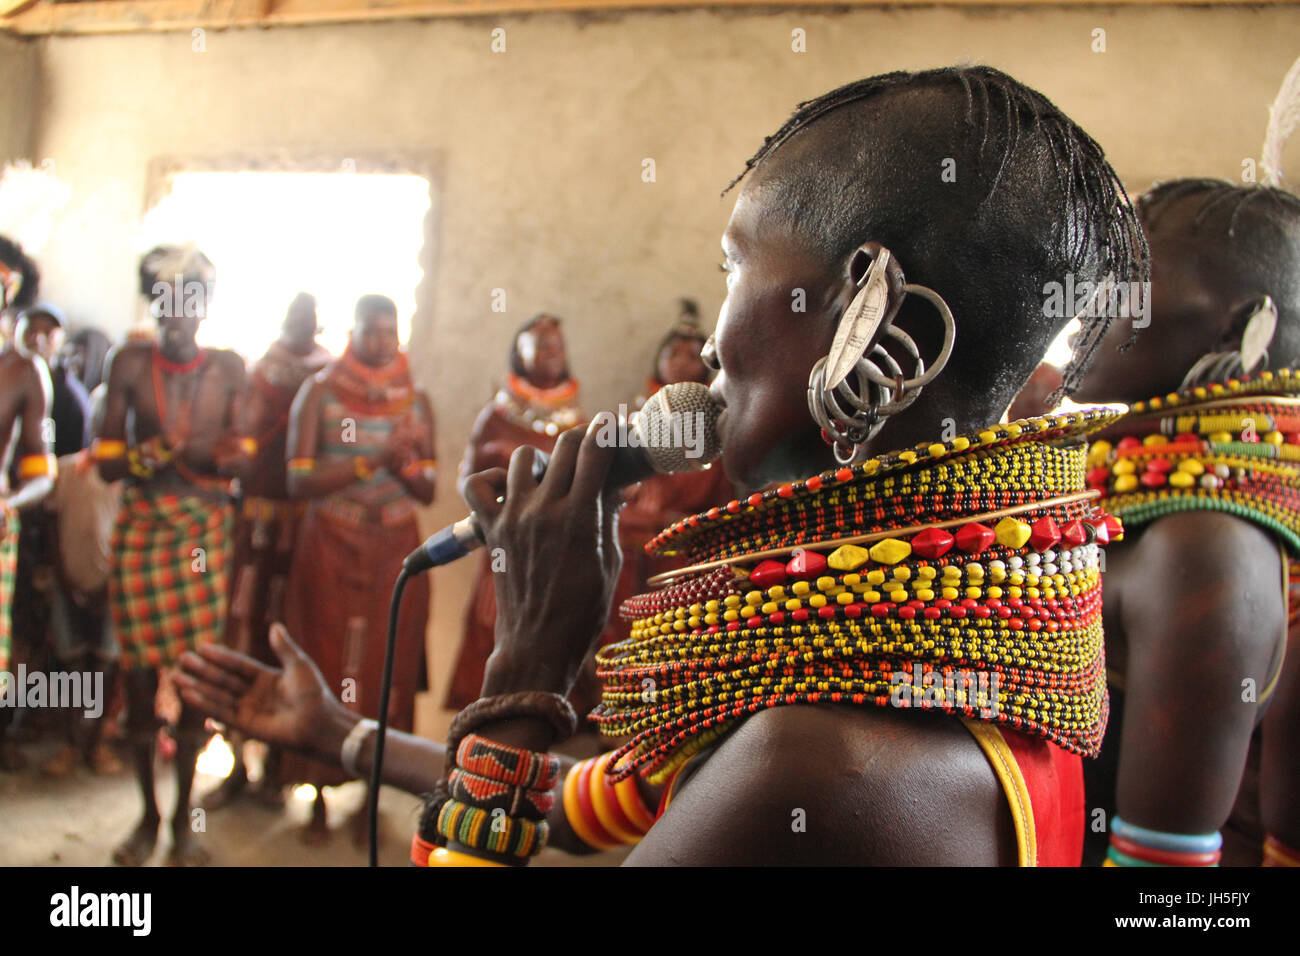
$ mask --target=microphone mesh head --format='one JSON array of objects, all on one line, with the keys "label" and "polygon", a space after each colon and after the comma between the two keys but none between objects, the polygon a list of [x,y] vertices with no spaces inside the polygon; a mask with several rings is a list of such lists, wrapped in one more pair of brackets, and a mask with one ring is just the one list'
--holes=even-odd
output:
[{"label": "microphone mesh head", "polygon": [[714,401],[707,386],[697,382],[686,382],[666,386],[650,397],[635,418],[635,430],[653,467],[660,473],[677,473],[695,471],[716,460],[722,451],[716,426],[722,407]]}]

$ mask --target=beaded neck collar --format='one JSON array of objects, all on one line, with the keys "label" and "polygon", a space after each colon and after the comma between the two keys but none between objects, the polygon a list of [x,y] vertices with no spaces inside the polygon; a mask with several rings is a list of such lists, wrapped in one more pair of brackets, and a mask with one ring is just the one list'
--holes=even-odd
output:
[{"label": "beaded neck collar", "polygon": [[[921,443],[909,449],[888,452],[874,458],[749,495],[675,522],[646,544],[646,552],[660,556],[697,555],[710,551],[705,537],[727,526],[733,537],[735,527],[746,522],[770,522],[776,513],[794,506],[837,500],[850,488],[881,485],[893,488],[901,473],[946,467],[963,456],[1081,441],[1083,437],[1116,422],[1121,416],[1120,410],[1112,407],[1094,407],[1071,413],[1040,417],[987,427],[974,434],[931,443]],[[853,527],[840,523],[837,527]]]},{"label": "beaded neck collar", "polygon": [[408,356],[403,352],[398,352],[392,361],[379,368],[368,366],[357,357],[350,343],[343,353],[327,367],[326,379],[333,392],[345,406],[361,414],[373,416],[384,416],[398,414],[410,408],[414,402],[415,390],[410,374]]},{"label": "beaded neck collar", "polygon": [[1136,528],[1173,512],[1208,509],[1233,514],[1262,527],[1282,540],[1294,558],[1300,551],[1300,372],[1285,369],[1196,388],[1138,403],[1090,446],[1088,460],[1087,486],[1100,492],[1108,509],[1123,518],[1126,525]]},{"label": "beaded neck collar", "polygon": [[577,404],[580,383],[571,378],[556,386],[544,390],[536,387],[511,372],[505,384],[498,392],[494,401],[506,418],[520,427],[553,436],[580,423],[583,415]]},{"label": "beaded neck collar", "polygon": [[[994,426],[979,433],[889,454],[739,500],[677,523],[654,540],[656,550],[718,565],[677,571],[668,587],[629,599],[620,610],[631,622],[631,638],[597,652],[598,673],[607,683],[594,719],[607,735],[631,737],[615,761],[615,776],[645,765],[651,779],[662,779],[740,719],[763,709],[804,702],[931,708],[1040,735],[1077,754],[1096,755],[1107,718],[1098,547],[1123,533],[1119,521],[1097,510],[1084,486],[1085,434],[1120,417],[1116,409],[1094,409]],[[870,538],[859,544],[836,543],[845,533]],[[763,556],[775,548],[787,551],[778,558]]]}]

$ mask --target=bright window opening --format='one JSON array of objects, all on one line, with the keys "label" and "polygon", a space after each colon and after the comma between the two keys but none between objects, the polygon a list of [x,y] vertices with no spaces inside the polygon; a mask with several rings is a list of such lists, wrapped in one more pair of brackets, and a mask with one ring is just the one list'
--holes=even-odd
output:
[{"label": "bright window opening", "polygon": [[235,349],[249,361],[256,360],[276,338],[289,303],[300,290],[316,296],[321,344],[337,355],[345,347],[357,298],[370,292],[389,296],[397,303],[402,341],[408,341],[417,288],[423,275],[418,259],[424,240],[424,220],[431,204],[429,180],[421,176],[396,174],[256,172],[184,172],[171,176],[171,192],[146,215],[142,224],[140,253],[157,244],[193,241],[214,263],[217,275],[215,295],[198,337],[202,345]]}]

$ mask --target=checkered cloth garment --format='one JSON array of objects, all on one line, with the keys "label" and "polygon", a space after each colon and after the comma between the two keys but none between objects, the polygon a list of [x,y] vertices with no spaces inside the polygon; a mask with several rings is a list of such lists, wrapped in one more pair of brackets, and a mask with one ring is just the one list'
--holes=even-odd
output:
[{"label": "checkered cloth garment", "polygon": [[173,666],[183,652],[220,638],[224,627],[233,511],[228,502],[131,486],[124,492],[121,509],[113,532],[110,595],[114,627],[123,651],[122,666],[129,670]]}]

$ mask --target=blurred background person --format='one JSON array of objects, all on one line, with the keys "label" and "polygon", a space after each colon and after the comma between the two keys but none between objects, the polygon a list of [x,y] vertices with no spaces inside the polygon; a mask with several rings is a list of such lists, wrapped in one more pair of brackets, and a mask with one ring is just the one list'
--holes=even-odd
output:
[{"label": "blurred background person", "polygon": [[[102,675],[103,705],[101,716],[88,718],[83,707],[64,708],[64,742],[59,751],[42,766],[43,773],[56,777],[69,775],[82,761],[97,775],[116,775],[125,769],[106,739],[112,711],[108,703],[114,696],[120,651],[111,626],[108,598],[112,532],[121,503],[122,481],[105,483],[99,474],[88,447],[59,458],[58,478],[45,507],[55,516],[54,533],[50,537],[56,573],[51,593],[51,621],[52,651],[59,670]],[[90,431],[97,430],[103,417],[105,389],[98,389],[91,403]]]},{"label": "blurred background person", "polygon": [[[303,384],[292,406],[288,434],[288,494],[311,503],[302,520],[287,587],[284,620],[345,702],[365,718],[378,717],[390,598],[403,558],[422,543],[417,508],[431,504],[435,495],[434,416],[428,396],[414,385],[398,333],[397,309],[391,298],[366,294],[356,304],[354,326],[345,353]],[[409,580],[400,613],[388,720],[395,729],[413,731],[415,697],[424,654],[431,591],[427,574]],[[323,787],[340,785],[354,778],[339,766],[328,766],[291,753],[283,757],[281,776],[286,783],[310,783],[317,789],[310,823],[303,836],[310,842],[324,841],[329,834]],[[359,811],[353,818],[354,838],[360,842],[366,815]]]},{"label": "blurred background person", "polygon": [[[153,767],[160,677],[185,650],[222,637],[225,619],[232,519],[231,482],[252,464],[247,439],[238,433],[245,388],[245,363],[234,351],[199,347],[196,337],[215,285],[215,267],[194,245],[172,245],[153,248],[139,263],[139,293],[148,302],[159,331],[157,343],[130,341],[110,355],[103,425],[92,453],[104,483],[126,480],[111,546],[110,604],[127,686],[129,736],[143,807],[137,827],[112,853],[113,861],[124,866],[142,865],[153,854],[160,820]],[[176,720],[176,790],[168,861],[174,865],[201,865],[211,857],[190,825],[190,799],[197,756],[208,737],[202,716],[182,705]]]},{"label": "blurred background person", "polygon": [[[16,348],[11,335],[0,352],[0,465],[14,460],[12,477],[7,469],[0,468],[0,675],[12,670],[12,608],[15,595],[19,537],[22,523],[20,512],[37,506],[52,488],[55,464],[51,453],[52,437],[45,423],[52,403],[50,379],[46,362],[24,349]],[[39,270],[18,244],[0,235],[0,319],[7,334],[15,332],[9,322],[14,312],[34,302],[38,292]],[[18,708],[2,707],[0,711],[0,770],[12,771],[22,768],[27,762],[10,735],[19,713]]]},{"label": "blurred background person", "polygon": [[[241,480],[235,531],[226,645],[270,664],[274,659],[267,641],[270,624],[283,619],[285,590],[294,555],[298,526],[308,503],[290,498],[287,486],[287,437],[291,407],[302,383],[325,367],[331,355],[315,341],[319,331],[315,297],[300,292],[289,305],[279,337],[253,367],[244,413],[243,432],[255,438],[257,448],[251,472]],[[215,810],[244,790],[248,780],[241,739],[233,735],[230,744],[236,761],[225,781],[204,799],[204,806]],[[262,776],[253,794],[265,805],[282,806],[277,750],[269,750],[263,763]]]},{"label": "blurred background person", "polygon": [[[477,472],[496,467],[506,468],[514,450],[524,444],[550,453],[560,433],[585,423],[578,400],[579,384],[570,374],[566,347],[560,319],[542,312],[516,330],[509,355],[509,373],[504,384],[475,420],[459,473],[461,480]],[[479,698],[486,661],[493,649],[496,614],[492,555],[484,548],[466,615],[461,642],[444,707],[458,711]]]}]

